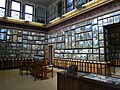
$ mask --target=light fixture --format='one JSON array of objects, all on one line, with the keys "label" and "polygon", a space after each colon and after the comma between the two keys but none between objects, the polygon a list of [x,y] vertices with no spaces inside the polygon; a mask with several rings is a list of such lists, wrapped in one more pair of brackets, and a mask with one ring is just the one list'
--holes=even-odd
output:
[{"label": "light fixture", "polygon": [[77,11],[76,7],[75,9],[72,10],[62,15],[63,17],[66,16],[71,15]]},{"label": "light fixture", "polygon": [[30,25],[39,26],[43,26],[44,28],[45,25],[41,23],[33,22],[29,22]]},{"label": "light fixture", "polygon": [[25,23],[29,23],[30,21],[25,20]]},{"label": "light fixture", "polygon": [[53,23],[58,21],[59,19],[60,21],[60,17],[58,17],[54,19],[49,22],[49,23]]},{"label": "light fixture", "polygon": [[93,0],[83,5],[82,6],[82,7],[86,7],[91,6],[94,4],[99,2],[101,0]]},{"label": "light fixture", "polygon": [[[45,27],[45,25],[41,23],[33,22],[28,21],[20,19],[15,19],[11,17],[1,17],[6,19],[6,21],[16,23],[23,24],[27,24],[36,26],[40,26]],[[4,19],[3,18],[3,20],[4,20]]]},{"label": "light fixture", "polygon": [[10,22],[20,23],[24,23],[24,20],[20,19],[16,19],[11,17],[6,17],[6,20]]}]

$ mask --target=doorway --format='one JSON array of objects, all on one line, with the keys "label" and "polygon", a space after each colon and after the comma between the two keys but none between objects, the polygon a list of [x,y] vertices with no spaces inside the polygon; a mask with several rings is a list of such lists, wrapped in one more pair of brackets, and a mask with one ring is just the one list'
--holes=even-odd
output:
[{"label": "doorway", "polygon": [[115,24],[106,26],[105,27],[105,37],[104,35],[105,39],[105,56],[106,58],[104,59],[111,62],[111,67],[113,67],[112,70],[113,74],[117,73],[116,72],[116,68],[120,67],[120,23]]},{"label": "doorway", "polygon": [[53,45],[49,45],[48,48],[48,64],[52,64],[53,62]]}]

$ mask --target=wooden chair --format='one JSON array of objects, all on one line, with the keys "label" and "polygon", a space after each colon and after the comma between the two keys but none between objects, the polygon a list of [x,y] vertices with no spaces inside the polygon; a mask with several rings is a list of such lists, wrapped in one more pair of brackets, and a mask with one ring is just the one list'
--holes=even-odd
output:
[{"label": "wooden chair", "polygon": [[19,68],[19,74],[23,75],[23,73],[25,70],[27,75],[27,70],[26,72],[28,63],[27,60],[27,58],[22,58],[22,60],[21,64]]},{"label": "wooden chair", "polygon": [[34,67],[34,59],[32,58],[28,58],[27,63],[26,71],[26,75],[28,75],[28,71],[31,71]]},{"label": "wooden chair", "polygon": [[45,67],[43,63],[43,62],[38,61],[34,61],[33,67],[32,68],[28,68],[28,70],[32,73],[34,77],[34,81],[36,81],[37,75],[41,75],[42,76],[42,80],[47,79],[47,77],[45,77]]},{"label": "wooden chair", "polygon": [[53,64],[49,62],[49,58],[48,60],[47,55],[48,54],[46,49],[44,47],[44,60],[45,72],[45,76],[43,77],[47,78],[47,73],[51,73],[52,79],[53,77]]},{"label": "wooden chair", "polygon": [[47,59],[49,58],[45,58],[44,60],[45,64],[44,62],[46,69],[45,67],[46,70],[45,71],[46,75],[45,73],[46,77],[47,77],[47,73],[51,73],[52,79],[53,77],[53,64],[50,64],[48,61],[47,63],[45,62],[49,60]]},{"label": "wooden chair", "polygon": [[52,79],[53,77],[53,65],[46,65],[46,71],[45,69],[46,75],[47,78],[47,73],[51,73]]}]

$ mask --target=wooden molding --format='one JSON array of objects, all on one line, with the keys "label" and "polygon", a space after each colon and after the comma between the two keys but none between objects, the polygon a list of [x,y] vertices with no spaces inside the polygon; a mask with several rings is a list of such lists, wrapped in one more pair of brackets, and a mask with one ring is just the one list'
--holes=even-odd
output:
[{"label": "wooden molding", "polygon": [[93,6],[86,7],[76,11],[77,12],[73,12],[75,13],[73,14],[68,17],[61,17],[60,20],[59,20],[54,23],[49,23],[47,26],[47,28],[49,28],[63,22],[70,19],[82,14],[92,10],[99,7],[114,1],[116,0],[100,0],[99,2],[92,5]]}]

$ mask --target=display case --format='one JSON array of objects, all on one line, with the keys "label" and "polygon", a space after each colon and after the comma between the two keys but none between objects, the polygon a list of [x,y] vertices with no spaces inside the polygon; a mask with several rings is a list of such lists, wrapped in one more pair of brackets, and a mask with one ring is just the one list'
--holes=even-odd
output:
[{"label": "display case", "polygon": [[45,39],[45,36],[47,36],[43,33],[38,32],[34,31],[35,32],[31,31],[23,30],[12,29],[8,29],[0,28],[0,52],[1,50],[0,54],[0,58],[5,58],[3,59],[8,58],[34,58],[38,60],[43,60],[44,56],[44,47],[47,43],[45,44],[46,37]]},{"label": "display case", "polygon": [[111,77],[109,76],[105,76],[97,74],[91,74],[84,76],[86,78],[98,81],[108,83],[108,84],[119,85],[120,87],[120,79],[118,78]]},{"label": "display case", "polygon": [[77,75],[67,75],[67,72],[63,71],[64,72],[57,72],[57,90],[120,90],[120,78],[115,78],[111,76],[105,76],[97,74],[92,74],[80,72],[77,72]]},{"label": "display case", "polygon": [[114,32],[109,30],[108,32],[109,32],[108,36],[108,40],[106,37],[107,42],[106,40],[106,45],[107,43],[109,44],[105,46],[108,46],[104,49],[106,49],[107,56],[106,54],[106,59],[108,59],[112,62],[110,63],[117,66],[120,66],[120,35],[119,30]]},{"label": "display case", "polygon": [[[108,54],[108,42],[105,42],[105,38],[107,37],[106,31],[104,27],[108,25],[115,24],[120,22],[120,11],[117,12],[116,12],[101,16],[85,21],[72,25],[68,26],[63,28],[57,32],[54,32],[50,34],[48,34],[48,44],[53,44],[54,48],[54,58],[73,58],[73,57],[70,56],[74,56],[74,58],[76,58],[88,60],[106,61],[110,59],[106,59],[106,58]],[[113,42],[117,41],[118,43],[119,39],[119,38],[116,38],[115,40],[111,40],[111,43],[115,43]],[[63,50],[63,52],[61,53],[57,53],[56,50]],[[73,50],[73,52],[67,52],[66,54],[66,50]],[[111,49],[115,47],[111,46]],[[118,48],[120,47],[118,46],[117,46]],[[62,53],[62,57],[61,56]],[[114,35],[113,36],[114,38]]]}]

